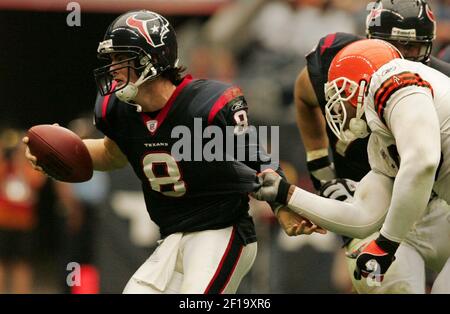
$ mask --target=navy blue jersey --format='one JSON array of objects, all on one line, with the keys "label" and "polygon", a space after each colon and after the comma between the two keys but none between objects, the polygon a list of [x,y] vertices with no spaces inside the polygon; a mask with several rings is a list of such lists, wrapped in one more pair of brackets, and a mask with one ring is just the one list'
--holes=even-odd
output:
[{"label": "navy blue jersey", "polygon": [[[450,63],[450,45],[447,45],[445,48],[440,51],[438,55],[439,59],[448,63],[449,61]],[[447,74],[447,76],[450,76],[450,74]]]},{"label": "navy blue jersey", "polygon": [[450,49],[448,49],[447,55],[446,57],[444,53],[442,56],[439,56],[443,59],[439,59],[433,56],[430,57],[430,61],[428,65],[429,66],[433,68],[450,77],[450,64],[448,63],[450,59]]},{"label": "navy blue jersey", "polygon": [[[141,181],[147,208],[151,218],[159,227],[163,237],[175,232],[189,232],[222,228],[238,224],[241,235],[247,243],[255,240],[254,227],[248,212],[248,193],[259,187],[256,175],[260,162],[216,161],[207,161],[200,157],[197,162],[198,145],[191,143],[191,159],[187,158],[180,160],[171,154],[174,145],[178,147],[183,134],[179,132],[174,136],[173,132],[175,127],[195,135],[197,140],[209,124],[223,129],[227,126],[239,127],[240,119],[246,119],[247,105],[240,89],[234,86],[211,80],[194,80],[187,75],[163,108],[157,114],[137,112],[135,108],[118,100],[114,95],[98,98],[95,110],[95,122],[98,129],[115,142],[126,156],[134,171]],[[180,153],[186,153],[185,149],[180,149]]]},{"label": "navy blue jersey", "polygon": [[320,39],[316,47],[306,56],[308,73],[316,95],[321,108],[324,108],[326,103],[324,90],[324,86],[328,79],[328,73],[332,60],[341,49],[353,42],[363,39],[362,37],[351,34],[343,33],[336,33],[330,34]]},{"label": "navy blue jersey", "polygon": [[[328,70],[335,55],[343,48],[351,43],[362,39],[362,37],[345,33],[334,33],[326,36],[321,39],[315,49],[306,56],[308,73],[322,112],[323,112],[326,104],[324,90],[324,86],[328,79]],[[345,148],[345,152],[338,152],[336,147],[338,140],[327,124],[327,132],[333,157],[337,177],[348,178],[358,181],[362,179],[370,170],[368,159],[367,149],[368,137],[363,139],[357,139]]]}]

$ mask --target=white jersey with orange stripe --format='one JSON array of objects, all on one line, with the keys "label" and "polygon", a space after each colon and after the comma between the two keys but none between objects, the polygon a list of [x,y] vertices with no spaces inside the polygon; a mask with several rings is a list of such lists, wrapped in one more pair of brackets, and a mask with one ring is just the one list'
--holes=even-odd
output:
[{"label": "white jersey with orange stripe", "polygon": [[[438,71],[420,63],[402,59],[395,59],[381,67],[372,77],[365,105],[365,113],[368,124],[372,132],[369,142],[368,149],[369,161],[372,169],[394,178],[398,173],[400,159],[397,152],[395,139],[391,129],[391,116],[396,104],[406,97],[415,94],[424,94],[433,99],[440,125],[441,145],[441,160],[433,190],[441,198],[450,204],[450,78]],[[420,110],[420,106],[411,102],[411,110]],[[409,132],[407,127],[404,132]]]}]

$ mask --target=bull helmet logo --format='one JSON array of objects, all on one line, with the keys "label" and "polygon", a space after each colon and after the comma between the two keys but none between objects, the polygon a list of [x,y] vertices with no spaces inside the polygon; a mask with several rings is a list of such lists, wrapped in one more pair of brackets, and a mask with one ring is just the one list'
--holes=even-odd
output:
[{"label": "bull helmet logo", "polygon": [[139,14],[135,14],[135,15],[128,17],[126,21],[127,25],[137,30],[146,40],[152,47],[156,48],[165,45],[164,40],[166,38],[165,36],[169,31],[169,23],[164,17],[155,14],[154,16],[148,19],[142,19],[138,18]]}]

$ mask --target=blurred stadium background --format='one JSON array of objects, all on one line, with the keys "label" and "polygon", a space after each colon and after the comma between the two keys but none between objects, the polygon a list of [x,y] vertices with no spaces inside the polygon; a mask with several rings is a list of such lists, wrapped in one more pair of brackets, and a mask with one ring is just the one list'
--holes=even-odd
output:
[{"label": "blurred stadium background", "polygon": [[[0,221],[0,289],[0,293],[30,292],[35,293],[120,293],[131,275],[153,250],[160,233],[148,217],[138,183],[129,169],[108,173],[97,173],[90,182],[72,185],[62,184],[30,174],[19,143],[21,132],[36,124],[57,122],[74,130],[82,136],[99,136],[90,123],[96,92],[92,71],[97,66],[96,49],[109,23],[118,15],[128,10],[139,8],[154,10],[166,16],[177,30],[181,62],[194,77],[204,77],[238,83],[243,89],[250,107],[250,117],[255,125],[280,125],[280,157],[290,180],[307,189],[312,189],[305,167],[304,153],[296,125],[292,91],[297,72],[304,66],[304,56],[323,35],[338,31],[364,34],[368,0],[77,0],[81,10],[80,26],[69,26],[66,20],[71,11],[66,9],[70,1],[58,0],[0,0],[0,135]],[[241,286],[240,293],[350,293],[351,289],[340,250],[340,239],[334,235],[288,238],[280,229],[270,210],[261,203],[254,202],[252,207],[259,239],[259,252],[254,267]],[[431,0],[430,3],[438,21],[437,41],[433,53],[438,54],[450,41],[450,0]],[[88,281],[81,287],[70,288],[67,283],[71,262],[80,264]],[[24,235],[16,247],[21,254],[5,247],[4,231],[13,230]]]}]

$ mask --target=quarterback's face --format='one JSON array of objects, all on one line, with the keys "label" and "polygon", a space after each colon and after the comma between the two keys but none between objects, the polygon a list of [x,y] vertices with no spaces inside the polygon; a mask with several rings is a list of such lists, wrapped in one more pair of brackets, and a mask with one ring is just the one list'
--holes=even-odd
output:
[{"label": "quarterback's face", "polygon": [[423,57],[424,53],[426,53],[427,46],[421,43],[413,42],[405,43],[393,41],[389,43],[394,45],[400,52],[405,59],[416,61],[422,57]]},{"label": "quarterback's face", "polygon": [[111,73],[113,75],[113,79],[118,83],[118,87],[123,86],[121,85],[127,84],[128,81],[134,83],[138,78],[135,72],[130,70],[130,66],[133,66],[132,61],[129,56],[123,53],[111,53],[111,59],[112,63],[110,67]]}]

